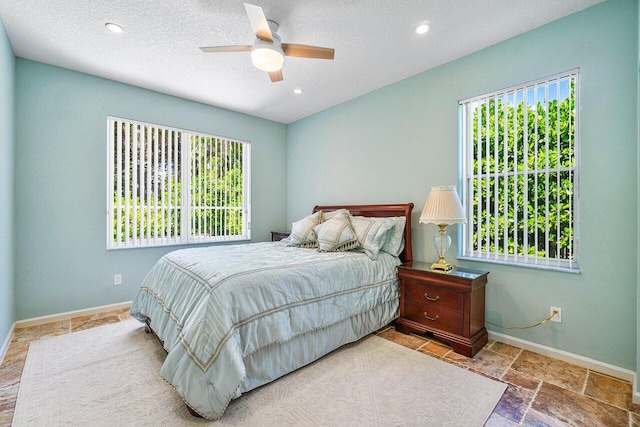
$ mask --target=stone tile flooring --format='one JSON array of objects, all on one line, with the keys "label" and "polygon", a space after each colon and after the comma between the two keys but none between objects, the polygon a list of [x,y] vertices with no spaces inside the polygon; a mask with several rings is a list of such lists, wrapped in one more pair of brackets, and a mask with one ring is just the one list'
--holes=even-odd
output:
[{"label": "stone tile flooring", "polygon": [[[640,427],[640,406],[631,402],[632,387],[630,383],[587,369],[498,342],[489,342],[473,359],[454,353],[451,348],[432,339],[398,333],[392,326],[379,331],[378,335],[391,341],[507,384],[509,386],[485,426],[619,426]],[[0,426],[10,426],[17,396],[20,380],[30,341],[68,333],[128,319],[128,310],[124,309],[16,329],[3,362],[0,366]]]},{"label": "stone tile flooring", "polygon": [[402,334],[389,327],[379,331],[378,335],[394,342],[507,384],[507,389],[487,422],[486,426],[624,426],[640,426],[640,406],[632,403],[632,384],[597,372],[499,342],[490,342],[471,359],[453,352],[450,347],[429,338]]}]

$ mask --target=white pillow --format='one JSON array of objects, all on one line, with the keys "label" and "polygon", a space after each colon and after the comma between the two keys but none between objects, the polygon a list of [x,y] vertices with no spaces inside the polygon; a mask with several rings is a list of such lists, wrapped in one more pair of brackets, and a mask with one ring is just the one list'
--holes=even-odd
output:
[{"label": "white pillow", "polygon": [[341,213],[315,227],[318,243],[318,251],[323,252],[330,252],[345,251],[359,247],[358,239],[351,226],[348,215],[349,214]]},{"label": "white pillow", "polygon": [[318,247],[317,238],[314,228],[320,223],[322,216],[322,211],[319,211],[298,221],[292,223],[292,229],[289,237],[290,241],[289,246],[312,248]]},{"label": "white pillow", "polygon": [[358,238],[360,245],[371,260],[376,260],[379,252],[387,239],[389,232],[395,224],[395,221],[387,218],[379,218],[358,216],[356,217],[351,217],[351,224]]},{"label": "white pillow", "polygon": [[404,248],[404,230],[406,222],[406,217],[402,216],[403,217],[393,217],[387,218],[394,220],[395,224],[392,229],[388,232],[387,238],[382,247],[381,250],[395,256],[400,256]]}]

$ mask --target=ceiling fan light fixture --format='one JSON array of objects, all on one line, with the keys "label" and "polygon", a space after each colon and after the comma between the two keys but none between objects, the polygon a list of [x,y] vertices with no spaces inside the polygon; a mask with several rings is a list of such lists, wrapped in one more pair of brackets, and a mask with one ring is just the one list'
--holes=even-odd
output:
[{"label": "ceiling fan light fixture", "polygon": [[281,69],[284,62],[284,55],[279,45],[258,39],[254,45],[251,54],[252,63],[257,68],[263,71],[270,72],[277,71]]},{"label": "ceiling fan light fixture", "polygon": [[335,50],[331,48],[307,45],[287,43],[283,45],[277,32],[279,28],[278,22],[267,20],[262,7],[244,2],[245,9],[255,35],[256,39],[253,45],[241,45],[219,46],[199,47],[204,52],[240,52],[251,51],[251,59],[253,64],[257,69],[267,72],[272,83],[283,81],[283,74],[281,70],[286,56],[333,60]]}]

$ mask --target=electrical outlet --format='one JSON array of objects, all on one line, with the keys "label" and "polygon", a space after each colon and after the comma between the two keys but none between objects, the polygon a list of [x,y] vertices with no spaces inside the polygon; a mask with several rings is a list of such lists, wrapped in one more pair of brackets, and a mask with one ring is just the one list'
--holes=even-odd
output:
[{"label": "electrical outlet", "polygon": [[115,274],[113,277],[113,284],[116,285],[121,285],[122,283],[122,278],[121,274]]},{"label": "electrical outlet", "polygon": [[554,314],[555,311],[556,313],[551,319],[552,322],[556,322],[561,323],[562,321],[562,309],[560,308],[555,307],[551,306],[550,309],[550,315]]}]

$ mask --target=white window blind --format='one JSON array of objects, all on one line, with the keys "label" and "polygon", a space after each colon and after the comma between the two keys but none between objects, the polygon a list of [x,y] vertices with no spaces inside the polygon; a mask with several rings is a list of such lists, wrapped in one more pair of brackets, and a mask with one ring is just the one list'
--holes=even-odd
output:
[{"label": "white window blind", "polygon": [[247,142],[130,120],[108,117],[107,214],[107,248],[112,249],[240,240],[250,239],[249,183],[250,144]]},{"label": "white window blind", "polygon": [[463,149],[463,198],[468,220],[463,232],[463,258],[578,271],[578,147],[577,128],[578,69],[568,72],[461,101],[461,134]]}]

